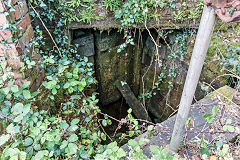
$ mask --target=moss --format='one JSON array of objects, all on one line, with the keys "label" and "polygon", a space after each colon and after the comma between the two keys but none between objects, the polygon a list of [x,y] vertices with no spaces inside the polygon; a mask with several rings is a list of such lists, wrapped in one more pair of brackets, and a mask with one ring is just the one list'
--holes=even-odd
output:
[{"label": "moss", "polygon": [[228,86],[224,86],[220,88],[211,93],[212,94],[207,95],[207,97],[212,98],[216,98],[214,97],[219,96],[223,97],[223,96],[228,98],[228,99],[232,100],[233,96],[235,92],[236,91],[232,88]]}]

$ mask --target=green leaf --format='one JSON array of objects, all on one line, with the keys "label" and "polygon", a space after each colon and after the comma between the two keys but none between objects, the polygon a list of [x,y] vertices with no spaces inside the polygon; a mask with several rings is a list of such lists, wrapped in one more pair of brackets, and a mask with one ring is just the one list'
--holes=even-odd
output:
[{"label": "green leaf", "polygon": [[43,151],[38,151],[33,160],[40,160],[46,156],[48,155],[48,151],[46,150],[41,150]]},{"label": "green leaf", "polygon": [[152,131],[154,127],[155,126],[152,125],[148,126],[148,131]]},{"label": "green leaf", "polygon": [[68,142],[74,142],[78,140],[78,136],[75,134],[74,134],[70,136],[68,140]]},{"label": "green leaf", "polygon": [[14,118],[14,122],[19,122],[23,119],[23,115],[18,115],[18,116]]},{"label": "green leaf", "polygon": [[1,146],[6,143],[9,139],[10,138],[10,134],[5,134],[7,135],[4,134],[0,136],[0,146]]},{"label": "green leaf", "polygon": [[131,138],[134,134],[134,131],[129,131],[129,135]]},{"label": "green leaf", "polygon": [[214,117],[216,116],[218,109],[215,105],[212,110],[212,113]]},{"label": "green leaf", "polygon": [[138,146],[138,145],[137,141],[131,139],[131,140],[128,141],[128,144],[133,147]]},{"label": "green leaf", "polygon": [[74,88],[70,87],[69,86],[68,91],[70,94],[73,93],[73,89]]},{"label": "green leaf", "polygon": [[127,112],[130,114],[132,111],[132,109],[130,107]]},{"label": "green leaf", "polygon": [[53,88],[52,90],[52,94],[55,95],[57,94],[57,92],[56,88]]},{"label": "green leaf", "polygon": [[67,147],[68,143],[68,141],[64,140],[61,145],[60,148],[61,149],[63,149]]},{"label": "green leaf", "polygon": [[14,93],[18,92],[19,90],[17,85],[13,85],[12,87],[11,85],[11,91]]},{"label": "green leaf", "polygon": [[63,88],[65,89],[70,87],[70,82],[69,84],[68,82],[64,84]]},{"label": "green leaf", "polygon": [[72,125],[78,124],[80,120],[76,118],[77,119],[73,119],[71,122],[71,126]]},{"label": "green leaf", "polygon": [[29,104],[28,104],[24,106],[23,109],[23,114],[25,115],[30,112],[31,105]]},{"label": "green leaf", "polygon": [[228,144],[224,144],[222,150],[220,151],[220,155],[223,156],[227,154],[229,149],[229,145]]},{"label": "green leaf", "polygon": [[207,118],[212,116],[213,115],[209,113],[205,113],[203,116],[203,118],[207,119]]},{"label": "green leaf", "polygon": [[69,143],[68,146],[70,152],[69,153],[70,155],[75,154],[76,154],[78,149],[77,145],[73,143]]},{"label": "green leaf", "polygon": [[220,140],[216,142],[216,146],[218,147],[222,147],[223,145],[223,140]]},{"label": "green leaf", "polygon": [[23,89],[24,89],[30,86],[31,82],[29,81],[25,82],[24,83],[21,87]]},{"label": "green leaf", "polygon": [[210,152],[208,148],[203,148],[202,150],[201,148],[200,154],[202,155],[206,154],[208,157],[210,154]]},{"label": "green leaf", "polygon": [[24,108],[24,105],[22,103],[18,103],[14,105],[13,108],[13,113],[14,115],[18,115],[22,113]]},{"label": "green leaf", "polygon": [[226,122],[226,124],[231,124],[232,123],[232,119],[227,119]]},{"label": "green leaf", "polygon": [[105,142],[106,138],[106,135],[103,133],[101,133],[101,137],[103,141],[104,140]]},{"label": "green leaf", "polygon": [[33,139],[29,137],[27,137],[24,141],[23,145],[25,146],[29,146],[33,144]]},{"label": "green leaf", "polygon": [[30,99],[31,98],[31,94],[29,90],[23,90],[23,94],[25,99]]},{"label": "green leaf", "polygon": [[228,128],[229,133],[230,132],[234,132],[235,128],[234,130],[234,127],[229,125]]},{"label": "green leaf", "polygon": [[141,138],[139,141],[139,145],[142,146],[143,145],[145,141],[144,138]]},{"label": "green leaf", "polygon": [[150,147],[149,147],[151,152],[156,155],[158,155],[160,152],[160,148],[158,146],[154,145],[150,145]]},{"label": "green leaf", "polygon": [[117,157],[120,158],[125,157],[126,156],[126,152],[121,148],[120,147],[117,153]]},{"label": "green leaf", "polygon": [[10,90],[10,88],[9,87],[5,87],[7,88],[2,88],[2,90],[6,96],[9,92]]},{"label": "green leaf", "polygon": [[103,120],[102,123],[103,126],[107,126],[107,120]]}]

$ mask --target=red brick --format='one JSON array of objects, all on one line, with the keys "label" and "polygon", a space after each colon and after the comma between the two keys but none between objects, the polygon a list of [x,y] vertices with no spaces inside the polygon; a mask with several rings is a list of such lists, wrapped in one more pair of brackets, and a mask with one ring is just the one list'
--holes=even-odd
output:
[{"label": "red brick", "polygon": [[[20,32],[24,33],[27,29],[30,24],[31,26],[31,20],[29,14],[26,14],[24,18],[19,21],[17,25],[18,28],[22,28],[20,30]],[[19,34],[18,32],[17,34]]]},{"label": "red brick", "polygon": [[30,81],[27,79],[18,79],[14,82],[16,86],[17,84],[20,88],[25,82]]},{"label": "red brick", "polygon": [[22,17],[24,17],[28,12],[28,7],[26,1],[25,0],[21,3],[19,3],[20,11]]},{"label": "red brick", "polygon": [[23,36],[25,40],[25,44],[29,44],[30,40],[33,38],[34,34],[34,33],[33,29],[31,25],[29,25]]},{"label": "red brick", "polygon": [[9,17],[10,15],[9,19],[10,17],[9,21],[13,20],[17,20],[21,18],[20,7],[17,5],[14,6],[15,11],[9,12]]},{"label": "red brick", "polygon": [[4,3],[3,5],[2,1],[0,1],[0,12],[4,12],[5,8],[4,10]]},{"label": "red brick", "polygon": [[5,14],[1,13],[0,14],[0,27],[7,23],[7,20]]},{"label": "red brick", "polygon": [[[13,5],[17,2],[21,0],[11,0],[10,6],[11,5],[12,6]],[[7,3],[9,0],[3,0]],[[6,7],[7,7],[7,6],[6,5]],[[8,6],[8,8],[9,8],[9,7]]]},{"label": "red brick", "polygon": [[34,34],[34,33],[33,29],[31,25],[29,25],[27,29],[21,38],[19,38],[17,45],[17,49],[19,52],[19,53],[24,51],[25,49],[29,47],[30,40],[33,38]]},{"label": "red brick", "polygon": [[16,57],[10,57],[7,59],[8,65],[9,65],[14,69],[20,69],[21,65],[21,61],[20,57],[14,56]]},{"label": "red brick", "polygon": [[0,56],[4,56],[8,58],[9,58],[13,57],[18,56],[18,51],[17,51],[14,43],[10,44],[0,44]]},{"label": "red brick", "polygon": [[21,37],[18,41],[17,43],[17,47],[16,45],[17,49],[21,49],[21,52],[24,51],[26,46],[25,41],[25,37]]},{"label": "red brick", "polygon": [[15,71],[14,74],[14,79],[18,79],[23,78],[23,77],[22,73],[20,73],[17,71]]},{"label": "red brick", "polygon": [[12,43],[13,41],[12,40],[13,36],[12,38],[12,34],[11,30],[0,30],[0,42],[5,42],[6,41],[8,43]]}]

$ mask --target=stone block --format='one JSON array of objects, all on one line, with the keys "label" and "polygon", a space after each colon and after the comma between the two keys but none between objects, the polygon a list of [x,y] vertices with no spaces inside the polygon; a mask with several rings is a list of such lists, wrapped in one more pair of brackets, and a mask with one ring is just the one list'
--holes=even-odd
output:
[{"label": "stone block", "polygon": [[86,57],[93,56],[95,54],[94,45],[94,39],[93,34],[88,34],[90,35],[84,35],[83,37],[73,40],[73,44],[77,44],[78,46],[77,51],[77,55],[78,53],[81,57],[88,56]]},{"label": "stone block", "polygon": [[15,44],[16,43],[11,43],[13,44],[0,44],[0,56],[4,56],[8,58],[18,56],[19,55],[16,49]]},{"label": "stone block", "polygon": [[0,28],[4,25],[8,23],[8,22],[4,13],[0,13]]},{"label": "stone block", "polygon": [[26,14],[23,19],[22,19],[17,23],[17,27],[22,29],[20,29],[20,31],[15,35],[18,36],[20,32],[24,33],[31,24],[31,20],[29,14]]},{"label": "stone block", "polygon": [[109,49],[113,48],[123,43],[124,43],[123,35],[117,32],[117,30],[113,30],[109,32],[105,31],[101,33],[95,33],[96,41],[96,47],[99,52],[103,52],[108,50]]},{"label": "stone block", "polygon": [[9,65],[14,69],[20,69],[21,65],[21,58],[17,56],[13,57],[9,57],[7,60],[8,65]]},{"label": "stone block", "polygon": [[14,7],[15,11],[9,12],[9,17],[10,15],[9,19],[10,21],[13,20],[17,20],[21,18],[20,8],[19,5],[15,5]]},{"label": "stone block", "polygon": [[12,40],[13,36],[12,38],[12,34],[11,30],[0,30],[0,43],[12,43],[13,42]]},{"label": "stone block", "polygon": [[2,1],[0,1],[0,12],[4,12],[5,8],[4,10],[4,3],[3,5]]}]

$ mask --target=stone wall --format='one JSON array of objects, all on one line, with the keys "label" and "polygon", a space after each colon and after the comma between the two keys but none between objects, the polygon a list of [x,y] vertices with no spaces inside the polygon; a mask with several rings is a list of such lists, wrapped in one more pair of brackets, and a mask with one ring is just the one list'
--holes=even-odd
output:
[{"label": "stone wall", "polygon": [[26,0],[0,0],[0,61],[7,61],[8,65],[11,66],[15,74],[14,75],[17,84],[20,85],[27,81],[32,81],[30,86],[32,91],[38,88],[44,76],[44,70],[37,66],[33,69],[28,69],[24,74],[18,72],[21,66],[21,62],[23,62],[22,57],[21,59],[22,54],[32,54],[32,60],[38,61],[40,57],[36,52],[37,51],[31,49],[30,42],[34,36],[34,32],[32,27],[31,22],[30,16],[28,12],[28,8]]}]

